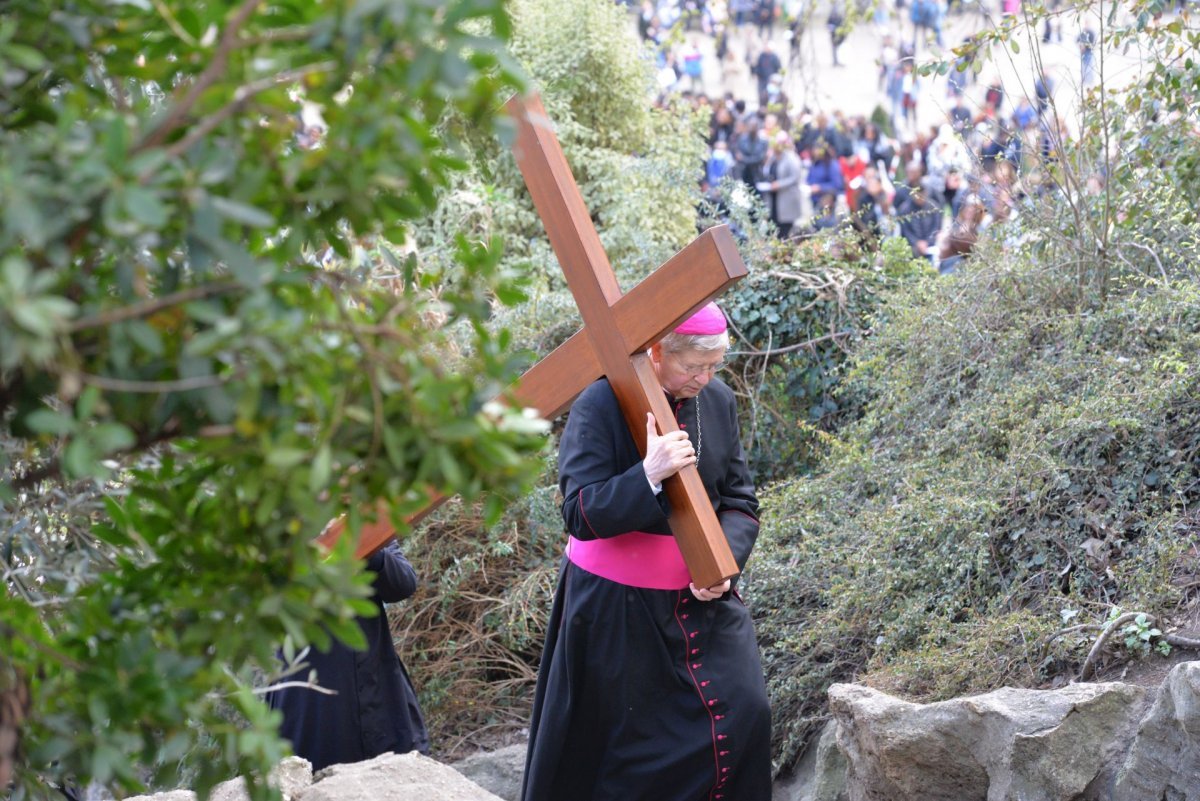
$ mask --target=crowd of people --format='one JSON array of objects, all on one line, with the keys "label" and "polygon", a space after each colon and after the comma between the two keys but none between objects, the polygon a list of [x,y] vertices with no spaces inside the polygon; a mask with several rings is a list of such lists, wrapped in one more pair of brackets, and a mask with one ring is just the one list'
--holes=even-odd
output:
[{"label": "crowd of people", "polygon": [[[819,12],[804,2],[765,0],[647,0],[636,10],[640,34],[657,49],[662,96],[680,95],[710,117],[707,158],[702,179],[703,190],[715,200],[730,180],[757,194],[781,238],[804,236],[847,226],[876,237],[901,236],[910,244],[914,256],[927,259],[942,272],[952,272],[969,254],[983,230],[1017,215],[1035,167],[1057,157],[1068,129],[1054,107],[1054,79],[1045,71],[1033,78],[1031,96],[1009,97],[998,78],[980,86],[971,61],[962,60],[937,85],[937,104],[949,110],[931,122],[929,114],[917,116],[923,93],[934,90],[933,80],[920,76],[917,55],[922,46],[942,42],[944,20],[951,11],[942,0],[908,0],[907,13],[881,2],[867,20],[881,34],[877,58],[877,105],[872,115],[792,105],[783,87],[786,65],[794,62],[803,27],[822,24],[828,27],[834,66],[845,34],[845,8],[836,0]],[[1084,26],[1078,37],[1084,86],[1094,68],[1095,33]],[[710,37],[713,57],[720,62],[719,92],[704,81],[703,37]],[[1059,28],[1046,27],[1046,37],[1062,36]]]}]

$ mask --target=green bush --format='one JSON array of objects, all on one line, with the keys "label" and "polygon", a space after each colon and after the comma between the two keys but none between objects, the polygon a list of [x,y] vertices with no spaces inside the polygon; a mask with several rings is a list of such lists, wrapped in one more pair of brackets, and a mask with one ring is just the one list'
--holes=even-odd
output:
[{"label": "green bush", "polygon": [[[531,88],[538,92],[618,278],[627,289],[694,238],[698,183],[703,162],[707,117],[676,101],[661,109],[650,104],[654,82],[653,54],[639,41],[623,7],[586,0],[516,0],[508,6],[512,21],[511,51],[532,80]],[[531,268],[543,292],[565,292],[562,275],[507,144],[466,130],[464,134],[472,149],[463,153],[470,167],[443,196],[437,213],[415,231],[415,244],[421,260],[438,260],[464,226],[480,238],[495,238],[505,244],[505,261]],[[530,309],[516,309],[513,318],[527,317]]]},{"label": "green bush", "polygon": [[[1031,686],[1077,670],[1086,652],[1086,634],[1054,638],[1067,611],[1100,623],[1115,602],[1166,619],[1190,598],[1187,587],[1197,574],[1196,560],[1186,558],[1200,537],[1193,512],[1200,494],[1200,292],[1185,262],[1168,263],[1177,279],[1152,280],[1137,265],[1111,271],[1107,293],[1091,282],[1084,288],[1047,241],[1030,239],[1019,249],[984,248],[961,277],[923,281],[889,295],[886,319],[855,357],[849,379],[866,398],[866,414],[834,440],[816,477],[778,483],[764,498],[765,527],[746,587],[758,624],[776,717],[777,757],[782,765],[795,760],[822,713],[824,690],[831,681],[858,679],[925,700],[1009,684]],[[1195,245],[1200,230],[1193,226],[1185,250]],[[1160,199],[1157,218],[1174,213]]]},{"label": "green bush", "polygon": [[497,525],[487,527],[477,509],[454,502],[438,512],[437,518],[405,540],[403,547],[418,573],[421,588],[414,598],[388,610],[399,650],[418,690],[436,756],[452,760],[484,748],[510,744],[528,723],[536,674],[564,541],[557,492],[550,472],[543,487],[515,502]]},{"label": "green bush", "polygon": [[[312,264],[315,250],[360,256],[372,241],[403,241],[409,222],[432,211],[438,191],[459,168],[455,143],[438,128],[450,108],[482,136],[496,136],[495,109],[522,84],[504,56],[505,5],[498,1],[413,4],[161,0],[147,4],[6,2],[0,33],[0,183],[6,200],[0,218],[0,695],[4,732],[0,789],[12,778],[10,723],[19,728],[15,797],[59,797],[55,784],[95,782],[123,794],[187,779],[202,796],[219,780],[245,774],[254,798],[276,797],[264,780],[287,748],[260,693],[264,672],[278,679],[277,648],[287,655],[335,636],[362,643],[355,615],[370,612],[370,583],[347,538],[329,559],[312,541],[332,517],[349,510],[352,531],[379,499],[398,520],[438,492],[475,498],[517,494],[536,474],[542,438],[520,414],[485,404],[514,377],[504,334],[477,324],[495,300],[520,296],[520,285],[483,242],[458,240],[447,245],[454,280],[393,261],[394,292]],[[328,128],[322,147],[298,147],[296,91],[322,108]],[[457,371],[447,367],[450,337],[432,321],[472,332]],[[485,23],[497,36],[475,35]]]},{"label": "green bush", "polygon": [[764,485],[783,478],[805,474],[822,457],[824,437],[860,416],[862,399],[844,381],[844,366],[884,311],[880,301],[889,290],[932,272],[926,260],[914,260],[906,242],[886,239],[879,248],[849,229],[808,239],[779,242],[743,223],[743,229],[752,231],[741,244],[741,250],[751,268],[751,274],[734,286],[721,301],[732,323],[733,341],[724,378],[739,394],[743,443],[758,484]]}]

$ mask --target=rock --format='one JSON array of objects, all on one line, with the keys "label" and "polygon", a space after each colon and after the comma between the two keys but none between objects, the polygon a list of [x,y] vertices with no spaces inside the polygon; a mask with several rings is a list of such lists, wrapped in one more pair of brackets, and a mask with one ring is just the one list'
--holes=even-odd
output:
[{"label": "rock", "polygon": [[388,753],[364,762],[332,766],[321,771],[315,778],[315,783],[299,793],[295,801],[414,801],[502,801],[499,797],[483,789],[451,768],[421,754],[414,752],[401,755]]},{"label": "rock", "polygon": [[305,759],[293,756],[283,759],[273,773],[274,779],[280,789],[285,801],[289,801],[299,795],[300,792],[312,784],[313,772],[311,764]]},{"label": "rock", "polygon": [[846,787],[847,763],[846,758],[837,745],[838,723],[830,720],[822,729],[816,740],[809,745],[791,776],[776,782],[772,795],[773,801],[847,801]]},{"label": "rock", "polygon": [[1185,662],[1173,668],[1160,688],[1151,709],[1139,726],[1128,756],[1117,778],[1112,801],[1144,801],[1148,799],[1171,801],[1200,801],[1200,662]]},{"label": "rock", "polygon": [[1112,774],[1146,705],[1146,691],[1132,684],[1076,684],[1054,691],[1003,689],[983,695],[930,704],[913,704],[859,685],[835,685],[829,690],[830,708],[839,724],[838,745],[848,758],[847,785],[849,801],[1080,801]]},{"label": "rock", "polygon": [[[284,801],[292,801],[312,783],[312,768],[308,761],[299,757],[287,757],[272,772],[270,781],[275,782],[280,789]],[[209,796],[209,801],[249,801],[243,778],[238,777],[215,786]],[[143,795],[130,798],[125,801],[197,801],[194,791],[181,789],[150,795]]]},{"label": "rock", "polygon": [[214,787],[209,797],[209,801],[248,801],[249,797],[245,785],[243,778],[239,777],[234,779],[223,782]]},{"label": "rock", "polygon": [[457,771],[483,788],[507,801],[519,801],[527,749],[527,744],[517,744],[490,752],[486,752],[470,756],[451,764]]}]

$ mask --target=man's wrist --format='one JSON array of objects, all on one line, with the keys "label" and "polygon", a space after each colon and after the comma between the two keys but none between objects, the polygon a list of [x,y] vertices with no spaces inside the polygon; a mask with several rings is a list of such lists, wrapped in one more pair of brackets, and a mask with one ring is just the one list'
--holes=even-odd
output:
[{"label": "man's wrist", "polygon": [[662,482],[660,481],[656,483],[645,469],[643,464],[643,471],[649,485],[653,493],[658,496],[662,491]]}]

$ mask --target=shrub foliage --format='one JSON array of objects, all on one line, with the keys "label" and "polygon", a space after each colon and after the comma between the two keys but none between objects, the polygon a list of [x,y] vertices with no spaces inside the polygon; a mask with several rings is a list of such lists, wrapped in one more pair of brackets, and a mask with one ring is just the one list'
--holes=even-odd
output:
[{"label": "shrub foliage", "polygon": [[[361,642],[354,615],[370,609],[368,581],[345,547],[328,560],[310,542],[330,518],[348,508],[353,528],[380,498],[398,518],[438,492],[475,498],[492,489],[489,516],[532,479],[542,439],[520,415],[484,404],[513,378],[506,335],[476,324],[496,297],[519,296],[519,286],[497,262],[497,249],[461,238],[449,245],[454,274],[403,262],[386,243],[403,241],[408,222],[433,210],[437,191],[462,166],[450,136],[436,127],[449,110],[477,131],[492,133],[495,109],[521,83],[502,44],[509,20],[500,2],[401,3],[191,2],[48,4],[29,0],[6,4],[0,35],[0,181],[6,200],[0,221],[0,670],[5,753],[0,753],[0,787],[16,759],[17,798],[57,796],[52,784],[93,781],[127,792],[151,783],[190,781],[201,793],[231,774],[251,776],[255,798],[268,794],[261,780],[285,750],[254,680],[274,671],[277,646],[288,655],[333,636]],[[367,241],[398,276],[389,292],[361,279],[362,271],[326,272],[312,263],[315,250],[361,254]],[[297,92],[322,109],[328,130],[323,148],[297,148]],[[470,332],[457,370],[448,369],[449,326]],[[10,726],[21,731],[20,751],[11,754]]]}]

